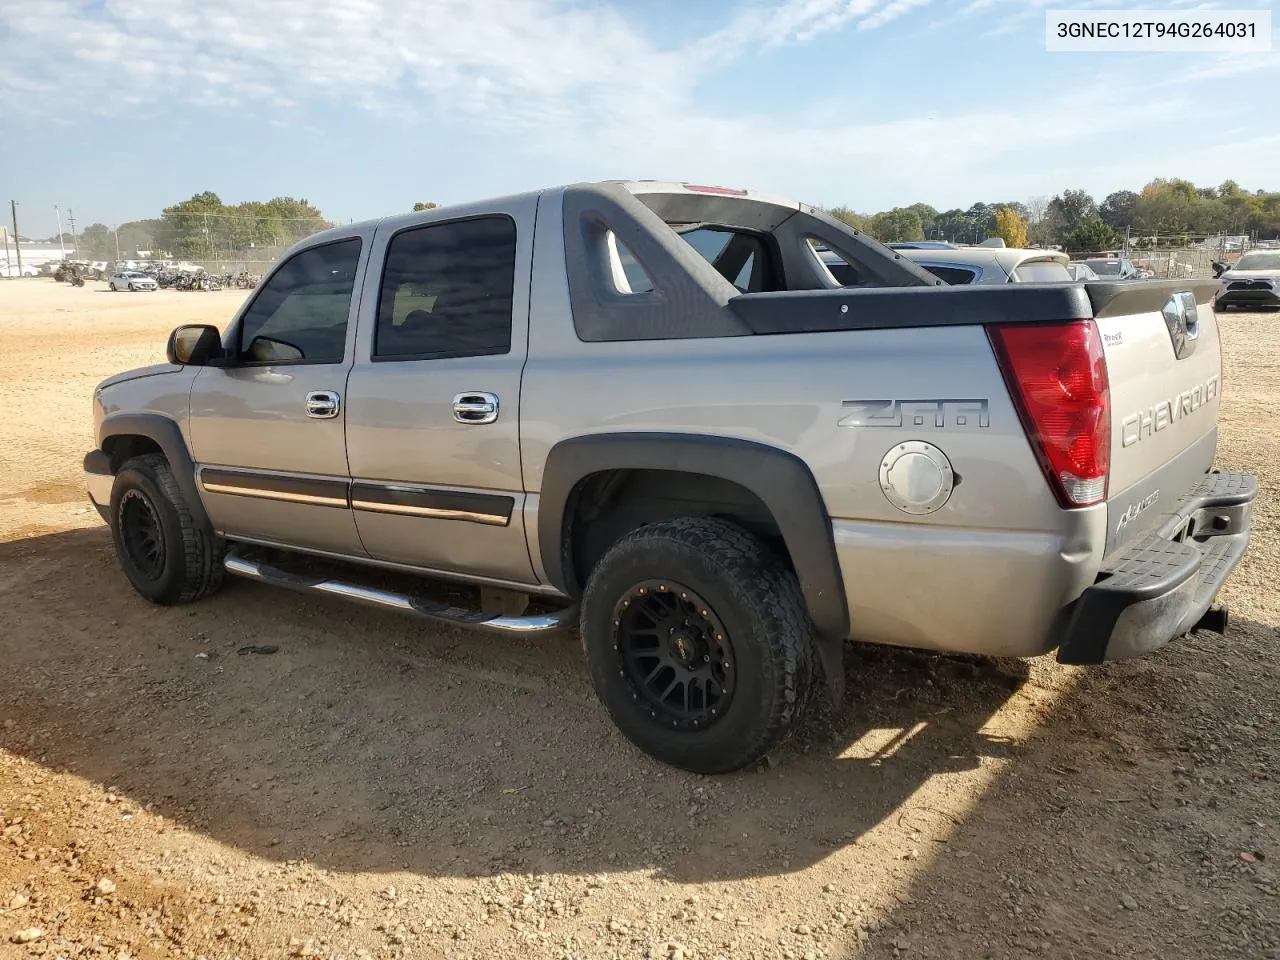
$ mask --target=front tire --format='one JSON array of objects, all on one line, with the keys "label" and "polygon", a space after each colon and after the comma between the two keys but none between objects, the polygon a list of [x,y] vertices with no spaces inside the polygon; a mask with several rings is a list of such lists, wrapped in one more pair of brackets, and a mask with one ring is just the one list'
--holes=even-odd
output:
[{"label": "front tire", "polygon": [[635,745],[661,762],[699,774],[725,773],[747,766],[783,742],[805,711],[816,672],[809,620],[796,577],[761,540],[734,524],[711,518],[686,517],[658,522],[633,531],[612,546],[592,571],[582,601],[581,634],[595,691],[616,725]]},{"label": "front tire", "polygon": [[117,557],[133,587],[142,596],[155,604],[170,605],[192,602],[212,593],[222,584],[222,544],[211,532],[195,521],[165,458],[158,454],[149,454],[126,460],[114,478],[109,514],[111,531]]}]

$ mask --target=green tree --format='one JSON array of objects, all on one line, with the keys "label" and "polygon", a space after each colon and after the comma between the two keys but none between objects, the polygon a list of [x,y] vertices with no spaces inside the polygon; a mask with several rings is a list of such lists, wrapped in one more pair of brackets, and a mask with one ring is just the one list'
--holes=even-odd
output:
[{"label": "green tree", "polygon": [[1121,190],[1109,194],[1099,206],[1098,212],[1103,221],[1115,229],[1120,231],[1137,224],[1137,214],[1139,195],[1132,190]]},{"label": "green tree", "polygon": [[924,239],[928,239],[936,232],[938,211],[930,205],[923,203],[916,203],[904,209],[913,213],[919,218]]},{"label": "green tree", "polygon": [[965,241],[977,243],[993,235],[995,228],[995,208],[985,202],[979,202],[972,205],[965,213]]},{"label": "green tree", "polygon": [[839,206],[827,211],[829,215],[862,232],[870,232],[869,223],[869,217],[862,215],[847,207]]},{"label": "green tree", "polygon": [[1007,206],[1002,206],[997,209],[995,216],[995,235],[1003,239],[1007,247],[1024,248],[1028,246],[1028,226],[1024,218],[1015,210]]},{"label": "green tree", "polygon": [[923,230],[918,213],[910,209],[896,208],[889,211],[877,214],[871,218],[869,232],[883,243],[924,240]]},{"label": "green tree", "polygon": [[934,222],[934,228],[940,240],[957,241],[961,239],[966,229],[967,225],[964,211],[957,208],[943,212],[937,215]]},{"label": "green tree", "polygon": [[438,204],[434,202],[415,202],[413,206],[413,212],[425,211],[438,208]]},{"label": "green tree", "polygon": [[111,229],[102,223],[94,223],[84,228],[76,239],[76,253],[79,258],[91,260],[103,260],[114,259],[114,240]]},{"label": "green tree", "polygon": [[175,255],[195,259],[238,258],[257,247],[286,246],[300,239],[332,226],[315,206],[304,199],[277,197],[264,202],[246,201],[228,208],[215,193],[206,191],[165,209],[158,229],[150,238],[154,244]]},{"label": "green tree", "polygon": [[1196,208],[1204,203],[1205,199],[1191,182],[1180,179],[1156,179],[1147,184],[1141,192],[1137,205],[1137,216],[1144,232],[1160,235],[1178,235],[1194,231],[1197,224]]},{"label": "green tree", "polygon": [[1074,252],[1100,252],[1116,248],[1123,243],[1125,237],[1095,214],[1081,221],[1074,230],[1063,238],[1063,244],[1066,250]]},{"label": "green tree", "polygon": [[1073,235],[1083,224],[1096,216],[1097,208],[1094,199],[1084,190],[1073,190],[1069,189],[1051,199],[1046,210],[1046,220],[1048,224],[1048,235],[1055,239],[1064,241],[1069,236]]}]

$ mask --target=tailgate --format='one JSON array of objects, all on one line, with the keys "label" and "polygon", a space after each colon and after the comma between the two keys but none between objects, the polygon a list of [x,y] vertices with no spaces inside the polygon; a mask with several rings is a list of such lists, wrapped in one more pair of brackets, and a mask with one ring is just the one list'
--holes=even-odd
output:
[{"label": "tailgate", "polygon": [[1153,527],[1212,466],[1216,448],[1218,411],[1221,388],[1221,349],[1212,299],[1219,285],[1211,280],[1086,283],[1106,357],[1112,413],[1111,462],[1109,485],[1107,553]]}]

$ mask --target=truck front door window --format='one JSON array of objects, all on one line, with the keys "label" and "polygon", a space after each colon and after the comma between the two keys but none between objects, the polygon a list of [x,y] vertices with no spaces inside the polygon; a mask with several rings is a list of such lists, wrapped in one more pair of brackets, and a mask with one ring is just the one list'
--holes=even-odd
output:
[{"label": "truck front door window", "polygon": [[373,355],[374,360],[409,360],[508,354],[511,347],[512,300],[516,255],[516,227],[508,216],[492,216],[407,229],[395,235],[389,243],[381,289]]},{"label": "truck front door window", "polygon": [[338,363],[344,359],[347,327],[355,278],[362,244],[357,237],[304,250],[285,263],[265,284],[243,316],[238,349],[241,363]]}]

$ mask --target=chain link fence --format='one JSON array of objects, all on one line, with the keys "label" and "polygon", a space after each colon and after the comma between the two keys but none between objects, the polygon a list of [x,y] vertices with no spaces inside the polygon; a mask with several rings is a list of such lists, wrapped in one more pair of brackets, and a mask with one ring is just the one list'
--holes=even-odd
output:
[{"label": "chain link fence", "polygon": [[1148,271],[1154,279],[1190,279],[1215,277],[1214,264],[1218,262],[1232,263],[1254,245],[1249,237],[1221,235],[1195,236],[1180,235],[1175,237],[1165,236],[1132,237],[1122,249],[1090,252],[1074,252],[1070,254],[1072,260],[1107,257],[1128,257],[1138,269]]},{"label": "chain link fence", "polygon": [[224,212],[170,212],[160,218],[129,223],[114,229],[87,230],[74,239],[78,259],[141,268],[144,264],[189,270],[196,267],[215,275],[247,273],[260,276],[269,270],[286,250],[298,241],[333,226],[329,221],[316,217],[253,216]]}]

